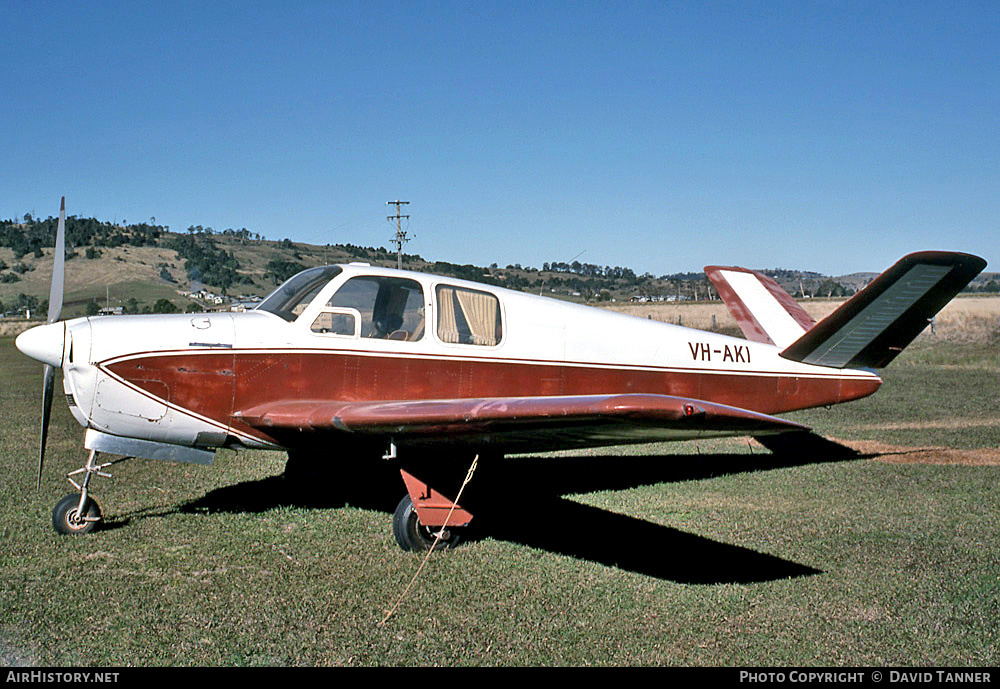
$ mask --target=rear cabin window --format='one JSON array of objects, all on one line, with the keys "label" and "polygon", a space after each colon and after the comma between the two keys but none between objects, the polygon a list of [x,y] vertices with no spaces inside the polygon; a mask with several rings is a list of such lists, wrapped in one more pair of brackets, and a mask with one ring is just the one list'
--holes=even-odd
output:
[{"label": "rear cabin window", "polygon": [[[324,313],[337,314],[356,313],[360,319],[360,337],[365,338],[385,339],[404,341],[417,341],[423,337],[425,327],[423,290],[417,282],[409,279],[371,276],[358,276],[350,279],[334,294],[325,307]],[[339,330],[345,334],[348,329],[347,319],[343,318]],[[331,325],[335,326],[336,319],[331,319]]]},{"label": "rear cabin window", "polygon": [[441,341],[448,343],[493,346],[500,344],[502,333],[500,305],[498,298],[491,293],[448,285],[439,285],[436,290],[438,307],[437,333]]}]

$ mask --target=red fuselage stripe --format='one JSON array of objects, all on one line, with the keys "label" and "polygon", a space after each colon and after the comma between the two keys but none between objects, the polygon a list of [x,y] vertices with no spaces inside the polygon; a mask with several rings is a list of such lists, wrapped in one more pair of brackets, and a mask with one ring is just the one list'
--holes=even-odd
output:
[{"label": "red fuselage stripe", "polygon": [[[881,382],[878,378],[853,375],[800,376],[761,371],[706,370],[607,365],[438,356],[407,356],[338,350],[209,350],[134,354],[105,361],[101,367],[174,408],[185,410],[230,429],[235,435],[247,435],[272,443],[274,439],[232,418],[233,412],[291,399],[304,400],[377,401],[643,393],[699,399],[770,414],[858,399],[874,392]],[[164,385],[168,391],[168,399],[161,399]]]}]

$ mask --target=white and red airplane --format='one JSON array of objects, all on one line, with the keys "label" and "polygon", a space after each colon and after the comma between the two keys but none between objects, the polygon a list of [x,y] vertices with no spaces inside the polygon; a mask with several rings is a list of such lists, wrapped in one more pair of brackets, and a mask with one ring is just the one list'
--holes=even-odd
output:
[{"label": "white and red airplane", "polygon": [[289,469],[408,457],[401,470],[406,492],[392,520],[396,541],[406,550],[426,549],[438,537],[451,544],[473,516],[427,480],[438,461],[458,453],[505,453],[739,435],[765,436],[808,430],[772,414],[857,399],[874,393],[882,381],[872,368],[886,365],[925,328],[929,319],[986,266],[982,258],[962,253],[926,252],[908,255],[818,324],[770,278],[744,268],[712,266],[707,272],[747,339],[700,331],[452,278],[355,264],[315,267],[295,275],[247,313],[87,317],[58,322],[62,304],[64,204],[60,214],[48,323],[26,331],[15,341],[20,351],[45,364],[39,482],[41,477],[55,366],[61,367],[69,410],[86,431],[84,446],[91,451],[76,490],[56,505],[52,523],[61,533],[87,533],[102,519],[88,487],[93,476],[106,476],[98,453],[208,464],[219,447],[288,450]]}]

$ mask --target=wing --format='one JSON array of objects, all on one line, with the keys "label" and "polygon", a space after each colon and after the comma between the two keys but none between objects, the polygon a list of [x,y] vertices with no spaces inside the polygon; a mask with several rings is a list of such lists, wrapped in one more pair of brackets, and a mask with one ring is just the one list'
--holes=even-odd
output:
[{"label": "wing", "polygon": [[293,400],[274,402],[245,410],[233,415],[240,421],[276,437],[296,433],[334,431],[383,436],[420,444],[445,443],[487,444],[532,451],[561,447],[580,447],[732,435],[753,435],[803,430],[803,426],[757,412],[699,400],[652,394],[597,395],[369,402],[352,402]]}]

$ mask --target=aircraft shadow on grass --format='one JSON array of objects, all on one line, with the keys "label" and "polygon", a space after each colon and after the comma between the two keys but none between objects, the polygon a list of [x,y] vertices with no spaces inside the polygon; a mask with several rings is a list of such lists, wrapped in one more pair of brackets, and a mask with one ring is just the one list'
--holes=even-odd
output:
[{"label": "aircraft shadow on grass", "polygon": [[[767,442],[776,454],[709,454],[632,457],[610,456],[576,457],[518,457],[481,463],[461,502],[476,516],[468,536],[473,540],[490,537],[666,580],[694,584],[751,583],[818,574],[821,570],[735,545],[727,544],[655,523],[576,502],[563,496],[577,493],[616,490],[858,458],[853,450],[810,434],[807,442],[785,447]],[[282,507],[335,508],[347,505],[391,513],[404,489],[397,467],[384,463],[370,470],[341,471],[328,479],[310,483],[311,489],[276,476],[217,489],[170,512],[197,513],[259,513]],[[464,469],[457,474],[452,466],[449,474],[464,477]]]}]

